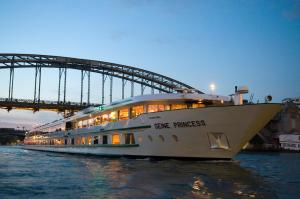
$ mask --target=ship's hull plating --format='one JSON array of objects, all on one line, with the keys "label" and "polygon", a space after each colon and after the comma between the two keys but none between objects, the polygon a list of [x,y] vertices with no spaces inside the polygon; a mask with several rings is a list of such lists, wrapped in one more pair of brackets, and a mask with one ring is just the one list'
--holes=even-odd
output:
[{"label": "ship's hull plating", "polygon": [[[111,156],[145,157],[176,158],[209,159],[230,159],[239,152],[244,145],[261,129],[270,121],[281,108],[281,104],[256,104],[252,105],[231,106],[221,107],[213,107],[194,109],[188,109],[151,113],[141,115],[137,118],[126,121],[111,123],[103,127],[92,127],[68,132],[68,136],[79,135],[100,135],[104,134],[109,135],[116,133],[121,134],[121,145],[116,145],[109,144],[107,145],[61,145],[57,146],[41,145],[25,145],[24,147],[28,149],[57,152],[87,154]],[[125,145],[122,136],[125,133],[134,133],[135,139],[135,144],[129,145]]]}]

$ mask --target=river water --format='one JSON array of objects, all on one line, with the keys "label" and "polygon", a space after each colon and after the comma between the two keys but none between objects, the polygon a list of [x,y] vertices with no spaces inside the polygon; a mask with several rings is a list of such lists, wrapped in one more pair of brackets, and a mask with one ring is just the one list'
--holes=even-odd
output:
[{"label": "river water", "polygon": [[72,155],[25,150],[13,147],[0,147],[0,199],[23,198],[29,199],[34,198],[123,198],[220,198],[289,198],[293,199],[300,198],[300,153],[239,153],[233,161],[189,161],[169,160],[157,161],[146,159],[104,158],[93,156]]}]

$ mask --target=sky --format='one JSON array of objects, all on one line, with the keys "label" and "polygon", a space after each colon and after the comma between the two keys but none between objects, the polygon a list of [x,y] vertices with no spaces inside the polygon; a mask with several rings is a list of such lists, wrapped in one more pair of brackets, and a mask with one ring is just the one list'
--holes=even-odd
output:
[{"label": "sky", "polygon": [[[206,93],[211,93],[208,86],[213,82],[216,86],[215,94],[226,95],[233,94],[234,86],[248,85],[249,89],[248,99],[250,94],[254,94],[254,101],[263,102],[266,95],[273,95],[273,102],[280,102],[285,97],[300,97],[300,0],[261,1],[255,0],[141,0],[30,0],[0,0],[0,53],[25,53],[53,55],[99,60],[134,66],[168,76],[190,85]],[[29,127],[55,119],[60,116],[55,113],[44,112],[34,113],[27,111],[12,111],[0,110],[0,127]],[[27,69],[17,69],[15,73],[14,97],[28,99],[33,99],[34,71]],[[57,81],[58,73],[55,69],[42,71],[42,99],[57,100]],[[80,76],[78,71],[71,71],[68,75],[67,85],[68,101],[79,101],[80,91]],[[7,70],[0,70],[0,97],[8,97],[8,90],[9,74]],[[100,103],[100,77],[93,73],[91,101]],[[114,100],[120,99],[120,83],[116,79],[114,93]]]}]

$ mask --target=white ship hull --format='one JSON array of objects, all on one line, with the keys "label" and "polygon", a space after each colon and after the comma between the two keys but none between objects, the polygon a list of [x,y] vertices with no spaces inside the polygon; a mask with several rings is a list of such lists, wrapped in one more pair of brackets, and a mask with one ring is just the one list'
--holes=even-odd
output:
[{"label": "white ship hull", "polygon": [[[248,105],[217,107],[212,107],[193,109],[187,109],[159,112],[143,114],[136,118],[125,121],[110,123],[105,126],[96,126],[88,128],[71,130],[65,133],[69,138],[75,135],[89,135],[96,136],[104,134],[109,135],[116,133],[121,135],[120,144],[116,145],[111,144],[110,137],[108,144],[62,145],[57,146],[43,145],[25,145],[24,147],[28,149],[57,152],[100,155],[113,156],[155,157],[218,159],[232,159],[250,139],[272,119],[281,108],[280,104],[256,104],[254,105]],[[128,145],[124,144],[123,133],[133,133],[135,138],[135,144]]]}]

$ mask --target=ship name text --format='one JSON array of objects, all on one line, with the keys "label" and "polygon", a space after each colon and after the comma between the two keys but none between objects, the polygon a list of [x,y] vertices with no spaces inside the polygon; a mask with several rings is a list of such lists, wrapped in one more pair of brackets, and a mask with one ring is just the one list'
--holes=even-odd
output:
[{"label": "ship name text", "polygon": [[198,120],[194,121],[183,121],[173,122],[171,126],[170,123],[155,123],[154,125],[155,129],[162,129],[171,128],[172,125],[174,129],[175,128],[184,128],[195,127],[206,126],[206,124],[204,120]]}]

